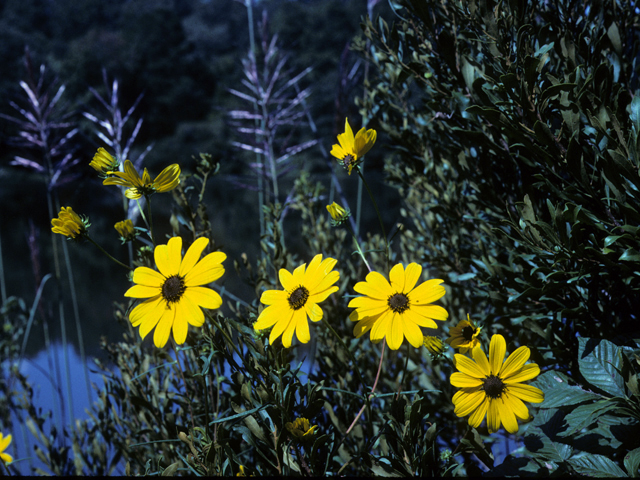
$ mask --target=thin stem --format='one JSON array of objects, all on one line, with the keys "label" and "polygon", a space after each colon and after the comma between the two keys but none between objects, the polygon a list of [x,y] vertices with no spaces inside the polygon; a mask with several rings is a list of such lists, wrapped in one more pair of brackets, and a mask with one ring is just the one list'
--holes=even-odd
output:
[{"label": "thin stem", "polygon": [[148,221],[149,235],[151,239],[151,241],[154,246],[156,245],[153,234],[152,212],[151,207],[150,201],[150,197],[148,195],[144,195],[147,203],[148,213]]},{"label": "thin stem", "polygon": [[380,225],[382,233],[385,242],[387,265],[387,270],[389,270],[390,254],[390,250],[385,227],[384,228],[384,223],[381,215],[376,201],[359,167],[356,167],[358,174],[362,180],[362,182],[365,187],[374,206]]},{"label": "thin stem", "polygon": [[133,270],[131,269],[133,268],[123,263],[116,259],[112,256],[91,238],[88,236],[86,236],[87,240],[88,240],[94,245],[104,254],[113,261],[119,265],[129,270]]},{"label": "thin stem", "polygon": [[171,341],[176,357],[179,366],[180,374],[184,384],[185,388],[185,393],[188,400],[188,404],[191,418],[192,430],[195,431],[195,427],[194,416],[192,408],[192,398],[189,392],[188,385],[185,378],[181,361],[179,357],[178,350],[176,343],[172,339]]},{"label": "thin stem", "polygon": [[360,255],[368,271],[371,272],[372,270],[368,262],[367,261],[363,251],[362,250],[357,237],[350,224],[347,224],[347,227],[351,234],[354,240],[358,254]]},{"label": "thin stem", "polygon": [[362,407],[350,426],[345,433],[345,438],[349,434],[364,411],[366,405],[368,405],[370,400],[373,396],[379,380],[383,361],[386,343],[386,340],[383,340],[382,349],[380,360],[377,373],[374,384],[370,393],[367,397],[367,403]]},{"label": "thin stem", "polygon": [[406,375],[408,365],[410,349],[409,344],[407,344],[407,350],[406,359],[402,375],[402,379],[399,383],[398,390],[395,399],[396,400],[398,399],[401,392],[402,386],[403,382],[404,384],[404,379]]}]

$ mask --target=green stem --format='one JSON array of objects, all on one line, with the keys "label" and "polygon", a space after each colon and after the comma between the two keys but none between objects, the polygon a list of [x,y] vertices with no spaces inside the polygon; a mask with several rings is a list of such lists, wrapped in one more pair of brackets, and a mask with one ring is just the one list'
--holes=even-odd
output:
[{"label": "green stem", "polygon": [[87,235],[85,238],[88,240],[94,245],[104,254],[113,261],[119,265],[129,270],[132,270],[132,268],[116,259],[112,256],[103,248]]},{"label": "green stem", "polygon": [[347,228],[350,232],[354,240],[358,254],[360,255],[368,271],[371,272],[372,270],[368,262],[367,261],[365,256],[363,250],[362,250],[357,237],[350,224],[347,224]]},{"label": "green stem", "polygon": [[361,179],[363,184],[365,187],[374,206],[380,225],[382,233],[385,242],[387,265],[387,271],[389,270],[390,254],[390,250],[385,227],[384,226],[383,220],[381,215],[376,201],[359,167],[355,167]]},{"label": "green stem", "polygon": [[156,244],[154,239],[153,232],[152,213],[150,201],[150,196],[146,195],[145,194],[146,203],[147,201],[148,215],[148,223],[149,233],[151,240],[151,241],[154,246],[154,248]]},{"label": "green stem", "polygon": [[407,346],[407,350],[406,359],[404,367],[401,381],[399,383],[398,390],[395,399],[396,400],[398,399],[401,392],[402,384],[404,383],[404,379],[406,375],[408,364],[409,359],[410,347],[408,343]]}]

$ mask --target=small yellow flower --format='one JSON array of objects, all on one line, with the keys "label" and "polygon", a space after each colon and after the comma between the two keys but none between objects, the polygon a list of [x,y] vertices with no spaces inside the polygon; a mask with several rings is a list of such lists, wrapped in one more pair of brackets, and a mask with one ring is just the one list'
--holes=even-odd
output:
[{"label": "small yellow flower", "polygon": [[440,357],[448,347],[446,345],[440,338],[433,336],[424,336],[423,344],[431,354],[432,358]]},{"label": "small yellow flower", "polygon": [[354,167],[361,163],[361,158],[371,149],[375,142],[377,137],[377,132],[373,129],[365,130],[364,127],[359,130],[355,137],[347,119],[345,119],[345,132],[337,136],[339,144],[334,144],[330,153],[339,160],[341,161],[343,166],[348,169],[348,174],[350,175]]},{"label": "small yellow flower", "polygon": [[189,324],[200,328],[204,323],[205,318],[202,308],[217,309],[222,305],[222,299],[217,292],[205,286],[221,277],[225,271],[221,263],[227,258],[223,252],[211,252],[199,261],[200,256],[209,242],[207,238],[201,237],[194,241],[182,258],[182,237],[171,237],[166,245],[155,246],[154,259],[159,272],[143,266],[136,268],[133,274],[133,282],[137,284],[128,289],[124,296],[140,299],[146,299],[131,311],[129,318],[134,327],[140,326],[140,334],[143,339],[155,327],[154,344],[160,349],[166,344],[172,330],[175,342],[179,345],[185,342]]},{"label": "small yellow flower", "polygon": [[461,354],[465,354],[480,344],[478,337],[482,329],[475,324],[470,318],[469,314],[467,314],[467,320],[460,321],[456,326],[449,329],[449,337],[446,341],[452,348],[459,349]]},{"label": "small yellow flower", "polygon": [[151,195],[156,192],[167,192],[173,190],[180,182],[180,176],[181,170],[179,164],[173,164],[167,167],[152,181],[146,167],[141,178],[130,160],[125,160],[124,165],[124,172],[113,172],[113,176],[106,178],[103,182],[104,185],[116,185],[128,187],[125,192],[125,196],[130,199],[137,199],[143,196]]},{"label": "small yellow flower", "polygon": [[134,240],[138,234],[135,228],[131,219],[126,219],[115,224],[114,227],[119,234],[123,243]]},{"label": "small yellow flower", "polygon": [[89,165],[97,171],[100,175],[105,176],[113,173],[118,170],[119,163],[112,155],[107,152],[104,148],[100,147],[97,151]]},{"label": "small yellow flower", "polygon": [[331,258],[322,259],[322,254],[318,254],[312,260],[307,268],[306,264],[300,265],[291,273],[285,269],[280,269],[279,278],[284,290],[268,290],[262,293],[260,300],[263,304],[268,305],[260,314],[254,326],[254,330],[261,330],[273,327],[269,339],[271,345],[281,334],[284,347],[290,348],[294,332],[301,343],[307,343],[310,339],[308,319],[316,323],[323,319],[323,311],[317,304],[322,302],[332,293],[338,290],[338,286],[333,286],[339,279],[339,273],[333,269],[338,260]]},{"label": "small yellow flower", "polygon": [[64,235],[72,239],[79,239],[87,234],[87,229],[90,225],[86,219],[85,220],[81,219],[79,215],[74,212],[71,207],[62,207],[57,218],[52,219],[52,232]]},{"label": "small yellow flower", "polygon": [[311,426],[309,420],[306,418],[302,417],[294,420],[294,422],[288,422],[284,425],[294,438],[294,439],[298,441],[305,442],[312,440],[315,432],[318,427],[317,425]]},{"label": "small yellow flower", "polygon": [[517,419],[526,420],[530,418],[528,409],[523,402],[540,403],[544,400],[544,394],[540,389],[521,383],[535,378],[541,372],[537,364],[525,364],[530,356],[530,349],[525,346],[518,347],[505,361],[506,343],[502,335],[496,334],[490,339],[489,360],[479,345],[472,350],[473,360],[462,354],[455,354],[455,366],[459,371],[452,374],[450,380],[451,384],[461,389],[453,396],[452,401],[455,407],[454,412],[459,417],[470,415],[468,422],[471,427],[478,428],[486,414],[489,433],[494,433],[503,425],[508,432],[515,433],[519,430]]},{"label": "small yellow flower", "polygon": [[326,206],[327,210],[332,218],[332,225],[337,226],[343,223],[350,215],[349,210],[345,210],[342,206],[334,202],[330,205]]},{"label": "small yellow flower", "polygon": [[364,282],[358,282],[353,290],[364,295],[352,299],[347,307],[356,308],[350,315],[350,321],[358,322],[354,328],[354,335],[358,338],[371,329],[370,340],[376,343],[386,337],[390,349],[397,350],[406,338],[413,347],[418,348],[423,345],[424,337],[420,327],[437,328],[436,320],[442,321],[448,319],[448,313],[443,307],[430,304],[445,295],[445,290],[440,279],[429,280],[415,287],[422,273],[422,267],[416,263],[410,263],[405,270],[402,264],[394,265],[389,274],[390,282],[378,272],[370,272]]},{"label": "small yellow flower", "polygon": [[13,461],[13,457],[5,452],[12,440],[12,435],[10,434],[5,437],[0,432],[0,457],[4,462],[8,464]]},{"label": "small yellow flower", "polygon": [[[236,474],[237,477],[243,477],[247,476],[246,471],[245,473],[245,468],[243,465],[239,465],[239,470]],[[252,474],[247,475],[250,477],[251,477],[255,476]]]}]

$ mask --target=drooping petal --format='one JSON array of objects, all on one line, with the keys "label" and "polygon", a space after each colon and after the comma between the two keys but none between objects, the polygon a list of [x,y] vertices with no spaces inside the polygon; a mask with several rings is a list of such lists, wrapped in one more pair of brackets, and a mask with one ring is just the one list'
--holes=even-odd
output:
[{"label": "drooping petal", "polygon": [[172,190],[177,187],[180,182],[180,176],[181,170],[179,164],[172,164],[164,169],[153,181],[154,187],[158,192],[166,192]]},{"label": "drooping petal", "polygon": [[146,320],[153,324],[149,330],[150,331],[157,323],[160,317],[163,313],[166,306],[166,301],[159,295],[143,302],[136,306],[129,314],[129,319],[133,327],[136,327]]},{"label": "drooping petal", "polygon": [[417,324],[410,320],[410,315],[405,315],[410,312],[405,312],[405,314],[401,314],[400,313],[399,317],[403,324],[403,331],[404,335],[409,342],[414,348],[418,348],[422,346],[424,341],[424,336],[422,331]]},{"label": "drooping petal", "polygon": [[179,275],[183,277],[190,271],[191,271],[198,261],[202,253],[208,244],[209,243],[209,239],[205,237],[200,237],[194,241],[185,254],[184,258],[182,260],[179,271]]},{"label": "drooping petal", "polygon": [[476,409],[485,399],[486,395],[482,390],[466,388],[468,389],[458,391],[460,394],[457,398],[454,396],[455,401],[453,402],[455,406],[454,413],[458,416],[462,417],[466,416]]},{"label": "drooping petal", "polygon": [[487,416],[487,426],[490,433],[495,433],[499,429],[501,424],[500,411],[497,403],[495,399],[488,399],[489,405]]},{"label": "drooping petal", "polygon": [[302,344],[307,343],[310,339],[309,323],[308,322],[306,312],[303,315],[303,309],[300,309],[298,314],[294,316],[296,324],[296,335],[298,339]]},{"label": "drooping petal", "polygon": [[292,311],[287,307],[285,307],[281,304],[274,304],[264,309],[260,314],[257,320],[254,324],[254,330],[261,330],[269,328],[273,326],[280,320],[283,318],[283,315],[291,315]]},{"label": "drooping petal", "polygon": [[176,310],[175,308],[170,308],[165,310],[156,327],[154,334],[154,343],[156,347],[161,348],[165,346],[169,338],[174,321]]},{"label": "drooping petal", "polygon": [[400,314],[394,313],[386,334],[387,343],[390,349],[397,350],[401,346],[404,339],[404,335],[403,324],[402,318]]},{"label": "drooping petal", "polygon": [[[269,342],[272,343],[280,336],[282,335],[292,322],[294,317],[295,311],[289,308],[285,309],[280,308],[280,312],[281,314],[274,325],[270,335]],[[258,322],[254,326],[254,328],[258,328],[257,326]],[[276,306],[272,306],[267,308],[272,308]],[[292,327],[295,328],[295,323]],[[284,345],[284,339],[283,342]]]},{"label": "drooping petal", "polygon": [[[188,322],[187,317],[183,310],[186,306],[183,298],[177,306],[177,310],[174,319],[172,327],[173,335],[175,341],[177,345],[182,345],[186,340],[187,335],[188,331]],[[200,312],[202,311],[196,307]],[[201,325],[205,322],[202,321]]]},{"label": "drooping petal", "polygon": [[383,313],[372,326],[371,333],[370,337],[372,341],[377,341],[381,340],[387,336],[390,332],[394,314],[390,310]]}]

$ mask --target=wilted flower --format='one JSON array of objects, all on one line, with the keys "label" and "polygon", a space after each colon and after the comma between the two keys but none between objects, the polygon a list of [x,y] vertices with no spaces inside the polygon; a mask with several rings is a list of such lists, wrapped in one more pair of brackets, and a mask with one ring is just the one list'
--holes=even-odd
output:
[{"label": "wilted flower", "polygon": [[284,425],[294,438],[298,441],[306,442],[312,440],[316,429],[318,428],[317,425],[311,426],[309,420],[303,417],[301,417],[294,420],[294,422],[288,422]]},{"label": "wilted flower", "polygon": [[354,335],[359,338],[371,329],[370,340],[376,343],[386,337],[390,349],[396,350],[400,347],[405,337],[414,348],[422,347],[424,337],[420,327],[437,328],[436,320],[446,320],[449,314],[443,307],[430,304],[445,295],[445,290],[440,279],[429,280],[415,287],[422,273],[422,267],[416,263],[410,263],[405,271],[402,264],[395,265],[391,270],[389,276],[391,282],[378,272],[370,272],[364,282],[358,282],[354,287],[355,291],[364,295],[352,299],[348,306],[357,309],[350,314],[350,321],[358,322],[354,329]]},{"label": "wilted flower", "polygon": [[377,132],[373,129],[365,130],[364,126],[355,136],[346,118],[345,120],[345,132],[336,136],[340,144],[334,144],[330,153],[339,160],[341,161],[343,166],[348,169],[348,174],[350,175],[354,167],[361,163],[361,158],[371,149],[375,142],[377,137]]},{"label": "wilted flower", "polygon": [[131,219],[126,219],[115,224],[114,227],[119,234],[123,243],[134,240],[138,234],[135,228]]},{"label": "wilted flower", "polygon": [[284,290],[268,290],[263,293],[259,301],[268,306],[260,314],[254,326],[254,330],[261,330],[273,327],[268,342],[273,343],[278,336],[282,335],[283,345],[288,349],[291,345],[294,332],[301,343],[307,343],[310,339],[308,319],[314,322],[320,321],[323,316],[323,310],[317,304],[323,301],[332,293],[339,289],[334,285],[339,279],[339,272],[332,270],[338,261],[332,258],[322,259],[322,254],[318,254],[312,260],[307,268],[306,264],[300,265],[291,273],[285,269],[280,269],[279,278]]},{"label": "wilted flower", "polygon": [[181,170],[179,164],[173,164],[167,167],[152,181],[146,167],[141,178],[130,160],[125,160],[124,165],[124,172],[113,172],[113,176],[106,178],[103,182],[104,185],[116,185],[128,187],[125,192],[125,196],[130,199],[137,199],[143,196],[152,194],[156,192],[167,192],[173,190],[180,182],[180,176]]},{"label": "wilted flower", "polygon": [[74,212],[71,207],[62,207],[57,218],[52,219],[52,232],[64,235],[72,239],[79,239],[87,234],[87,230],[90,225],[86,219],[81,219],[79,215]]},{"label": "wilted flower", "polygon": [[544,394],[540,389],[521,383],[537,376],[541,372],[537,364],[524,364],[530,358],[530,349],[525,346],[518,347],[505,361],[506,343],[501,335],[497,334],[492,336],[489,349],[489,360],[479,345],[472,350],[473,360],[461,354],[455,354],[455,365],[459,371],[452,374],[450,380],[452,385],[461,389],[453,397],[452,401],[455,407],[454,413],[461,418],[470,414],[468,422],[471,427],[478,428],[486,414],[489,433],[496,433],[502,423],[508,432],[515,433],[519,430],[517,419],[529,420],[529,412],[523,401],[540,404],[544,399]]},{"label": "wilted flower", "polygon": [[112,155],[107,152],[104,148],[100,147],[97,151],[89,165],[97,171],[101,176],[105,176],[113,173],[118,170],[119,163]]}]

